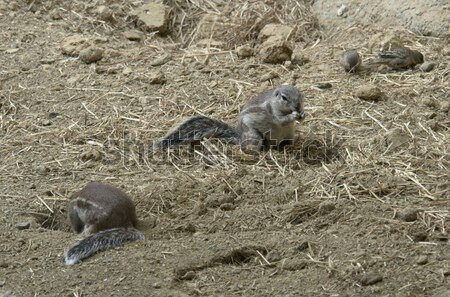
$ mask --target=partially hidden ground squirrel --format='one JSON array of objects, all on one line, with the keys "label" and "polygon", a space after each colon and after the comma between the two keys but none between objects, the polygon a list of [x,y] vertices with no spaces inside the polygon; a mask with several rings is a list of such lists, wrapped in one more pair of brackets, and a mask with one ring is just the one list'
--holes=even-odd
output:
[{"label": "partially hidden ground squirrel", "polygon": [[368,65],[378,65],[383,64],[388,66],[396,70],[400,70],[410,68],[414,68],[415,65],[422,64],[424,61],[424,57],[422,53],[416,50],[411,49],[406,47],[401,47],[399,48],[395,48],[389,51],[386,51],[379,53],[378,57],[368,62]]},{"label": "partially hidden ground squirrel", "polygon": [[97,182],[91,182],[82,189],[71,196],[69,201],[68,216],[72,227],[75,232],[83,234],[86,237],[74,245],[63,256],[62,261],[67,265],[72,265],[100,250],[106,250],[121,245],[127,241],[139,240],[144,238],[143,234],[135,229],[137,223],[135,207],[130,197],[125,193],[119,189],[113,186]]},{"label": "partially hidden ground squirrel", "polygon": [[342,53],[339,61],[345,72],[351,73],[355,73],[359,71],[361,68],[361,59],[359,53],[354,49],[351,49],[347,50]]},{"label": "partially hidden ground squirrel", "polygon": [[173,128],[161,139],[154,143],[154,148],[165,148],[194,142],[207,137],[221,138],[228,143],[234,144],[238,144],[244,149],[248,149],[254,151],[266,150],[274,146],[278,148],[283,145],[292,144],[295,132],[295,121],[305,119],[303,96],[296,87],[288,85],[282,85],[274,89],[262,92],[248,101],[243,107],[238,117],[237,129],[224,122],[203,116],[193,116],[183,121]]}]

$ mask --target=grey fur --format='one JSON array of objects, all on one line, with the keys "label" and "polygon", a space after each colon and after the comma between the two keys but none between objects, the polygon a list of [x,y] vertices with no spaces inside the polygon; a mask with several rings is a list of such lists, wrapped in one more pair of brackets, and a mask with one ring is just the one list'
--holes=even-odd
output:
[{"label": "grey fur", "polygon": [[359,53],[354,49],[350,49],[343,52],[340,58],[340,64],[344,69],[347,72],[351,73],[355,73],[359,71],[360,70],[361,60]]},{"label": "grey fur", "polygon": [[101,231],[86,237],[74,245],[68,250],[62,258],[63,263],[67,265],[72,265],[90,256],[98,251],[110,249],[119,246],[128,241],[140,240],[144,239],[144,235],[136,229],[122,227],[124,228],[114,228]]},{"label": "grey fur", "polygon": [[169,132],[161,139],[154,144],[154,148],[165,148],[184,144],[188,144],[202,139],[208,137],[220,138],[231,144],[240,144],[242,148],[252,147],[258,150],[270,148],[273,145],[279,146],[293,141],[295,128],[294,123],[297,120],[302,120],[305,116],[304,112],[303,99],[299,91],[296,87],[288,85],[283,85],[274,89],[263,92],[249,100],[243,107],[238,117],[238,124],[236,129],[224,122],[213,119],[203,116],[197,116],[191,117],[182,122]]}]

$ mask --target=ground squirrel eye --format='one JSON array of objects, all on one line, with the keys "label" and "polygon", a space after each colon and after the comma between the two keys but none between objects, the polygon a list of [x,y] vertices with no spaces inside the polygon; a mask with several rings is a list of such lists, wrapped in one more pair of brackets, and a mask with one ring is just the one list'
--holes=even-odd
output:
[{"label": "ground squirrel eye", "polygon": [[281,99],[285,101],[288,101],[288,98],[283,94],[281,94]]}]

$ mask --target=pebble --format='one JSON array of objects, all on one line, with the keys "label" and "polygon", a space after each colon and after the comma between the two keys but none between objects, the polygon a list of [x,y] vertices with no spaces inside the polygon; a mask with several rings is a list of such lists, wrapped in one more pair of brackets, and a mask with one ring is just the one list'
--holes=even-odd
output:
[{"label": "pebble", "polygon": [[93,63],[98,61],[102,59],[103,55],[103,50],[99,48],[91,46],[82,50],[81,49],[79,56],[80,60],[87,64]]},{"label": "pebble", "polygon": [[243,45],[236,48],[236,55],[241,59],[249,58],[250,57],[254,55],[254,50],[251,46],[247,45]]},{"label": "pebble", "polygon": [[288,260],[285,262],[284,263],[282,267],[285,270],[292,271],[296,271],[300,270],[305,269],[307,265],[307,261],[306,260],[293,258],[293,259]]},{"label": "pebble", "polygon": [[172,58],[173,57],[169,54],[165,54],[157,58],[150,63],[151,66],[160,66],[165,64],[171,60]]},{"label": "pebble", "polygon": [[420,70],[424,72],[429,72],[433,70],[435,66],[435,63],[429,62],[425,62],[420,66]]},{"label": "pebble", "polygon": [[363,275],[360,280],[361,284],[364,286],[372,285],[376,283],[380,282],[384,279],[383,278],[378,272],[375,272],[371,271],[373,272],[368,272]]},{"label": "pebble", "polygon": [[131,30],[126,30],[128,31],[124,31],[122,34],[125,38],[131,41],[135,41],[139,42],[143,40],[144,36],[143,32]]},{"label": "pebble", "polygon": [[18,223],[14,226],[19,230],[24,230],[29,229],[31,224],[29,223],[31,222],[21,222],[19,223]]},{"label": "pebble", "polygon": [[424,265],[428,263],[428,257],[424,255],[420,256],[419,255],[416,259],[416,263],[419,265]]},{"label": "pebble", "polygon": [[366,86],[362,86],[356,90],[355,95],[359,98],[363,100],[372,101],[377,101],[381,98],[382,94],[381,90],[377,87],[372,85],[364,85]]},{"label": "pebble", "polygon": [[417,220],[417,218],[418,210],[414,208],[405,208],[397,213],[397,218],[406,222],[412,222]]}]

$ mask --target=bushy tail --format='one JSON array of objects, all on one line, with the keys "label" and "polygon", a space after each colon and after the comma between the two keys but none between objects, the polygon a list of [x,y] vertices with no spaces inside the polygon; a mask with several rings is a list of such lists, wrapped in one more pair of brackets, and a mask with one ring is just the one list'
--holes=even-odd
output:
[{"label": "bushy tail", "polygon": [[221,121],[202,116],[195,116],[186,119],[171,130],[161,139],[154,143],[153,148],[166,148],[179,145],[188,144],[206,138],[218,138],[222,139],[228,143],[235,144],[239,144],[239,137],[236,130],[226,123]]},{"label": "bushy tail", "polygon": [[119,228],[114,228],[101,231],[92,235],[90,235],[78,242],[69,249],[62,258],[63,263],[67,265],[72,265],[89,256],[101,250],[107,250],[119,246],[128,241],[142,240],[144,238],[143,234],[136,229],[123,227]]}]

